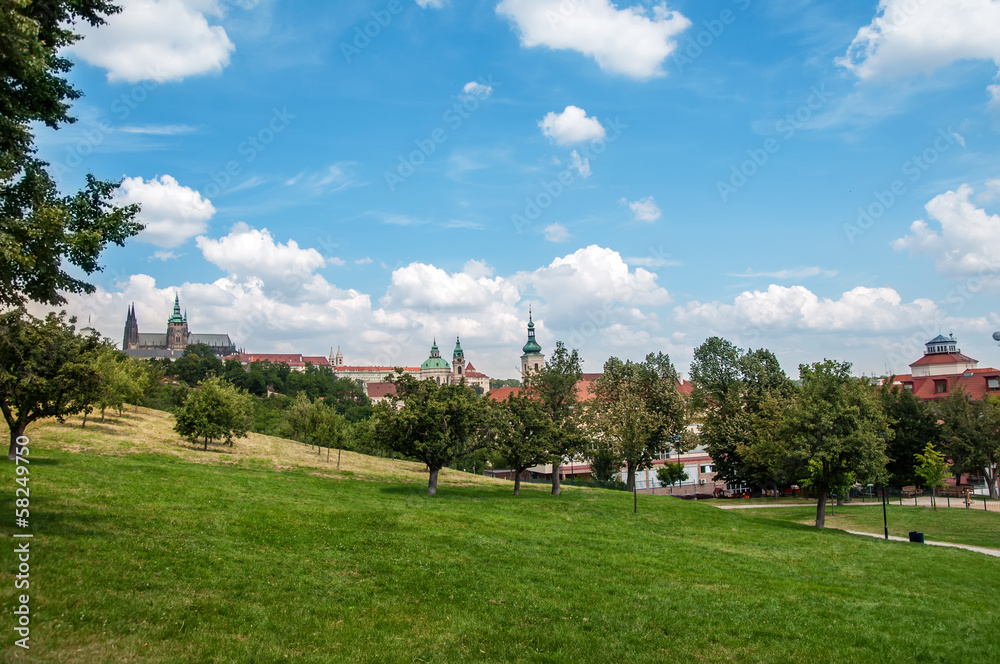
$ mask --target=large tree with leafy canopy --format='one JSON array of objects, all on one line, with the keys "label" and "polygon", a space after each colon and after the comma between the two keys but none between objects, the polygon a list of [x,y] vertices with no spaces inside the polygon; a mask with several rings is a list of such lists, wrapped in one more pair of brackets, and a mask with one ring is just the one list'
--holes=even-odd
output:
[{"label": "large tree with leafy canopy", "polygon": [[454,460],[487,448],[495,443],[496,425],[495,414],[490,413],[484,401],[469,387],[463,384],[438,386],[434,381],[421,381],[399,371],[389,380],[397,386],[394,401],[381,402],[375,409],[375,425],[377,434],[392,451],[424,462],[429,470],[428,495],[436,495],[439,471]]},{"label": "large tree with leafy canopy", "polygon": [[604,372],[594,385],[595,399],[588,404],[589,420],[594,436],[601,438],[601,444],[608,445],[627,464],[626,489],[634,490],[637,471],[650,467],[661,452],[669,452],[675,440],[680,438],[685,426],[685,404],[677,389],[677,374],[668,357],[661,353],[651,354],[641,363],[610,358],[604,365]]},{"label": "large tree with leafy canopy", "polygon": [[850,376],[851,364],[826,360],[812,365],[800,365],[800,377],[803,383],[796,400],[783,420],[783,433],[789,444],[789,459],[795,465],[800,482],[807,484],[817,494],[816,528],[824,528],[827,497],[831,491],[852,485],[856,480],[864,483],[884,481],[885,475],[887,441],[893,434],[875,388],[867,380]]},{"label": "large tree with leafy canopy", "polygon": [[552,441],[552,495],[559,495],[561,491],[560,467],[564,458],[570,458],[582,451],[585,441],[579,427],[580,413],[577,407],[578,401],[576,387],[583,374],[581,366],[582,362],[576,349],[570,350],[561,342],[557,342],[554,352],[544,366],[526,378],[528,392],[539,399],[556,428]]},{"label": "large tree with leafy canopy", "polygon": [[521,478],[521,474],[530,467],[546,463],[551,460],[551,451],[557,431],[556,427],[538,399],[522,394],[511,394],[504,402],[492,402],[491,410],[497,415],[497,455],[502,464],[514,470],[514,495],[519,497]]},{"label": "large tree with leafy canopy", "polygon": [[9,459],[13,460],[28,425],[38,419],[54,417],[62,422],[66,417],[83,411],[98,398],[101,381],[95,367],[102,344],[96,333],[85,336],[77,333],[74,326],[75,319],[51,313],[44,319],[34,318],[19,308],[0,314],[0,408],[10,430]]},{"label": "large tree with leafy canopy", "polygon": [[135,219],[138,206],[115,207],[112,198],[118,182],[102,181],[88,174],[83,190],[65,197],[60,194],[45,162],[36,157],[33,128],[41,124],[53,129],[75,120],[69,114],[70,103],[81,95],[64,77],[72,65],[62,52],[81,37],[70,29],[78,20],[97,27],[120,8],[104,0],[1,0],[0,5],[0,189],[0,306],[20,305],[30,300],[55,306],[66,301],[62,293],[91,293],[95,287],[73,274],[89,275],[101,269],[97,258],[109,243],[120,245],[143,228]]}]

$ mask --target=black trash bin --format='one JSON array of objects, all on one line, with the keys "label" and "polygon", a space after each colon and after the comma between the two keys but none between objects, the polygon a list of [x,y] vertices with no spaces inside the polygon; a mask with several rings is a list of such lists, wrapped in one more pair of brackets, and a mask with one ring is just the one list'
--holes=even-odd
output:
[{"label": "black trash bin", "polygon": [[920,532],[912,531],[909,534],[909,541],[912,543],[924,543],[924,534]]}]

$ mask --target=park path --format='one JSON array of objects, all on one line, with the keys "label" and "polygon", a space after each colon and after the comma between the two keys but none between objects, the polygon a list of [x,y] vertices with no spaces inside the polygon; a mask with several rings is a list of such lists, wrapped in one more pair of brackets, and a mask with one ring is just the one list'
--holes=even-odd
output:
[{"label": "park path", "polygon": [[[1000,557],[1000,550],[988,548],[954,543],[925,540],[925,545],[955,548],[963,549],[995,557]],[[862,532],[835,528],[830,529],[842,530],[847,533],[883,539],[884,534]],[[894,541],[909,542],[908,538],[890,535],[889,539]]]}]

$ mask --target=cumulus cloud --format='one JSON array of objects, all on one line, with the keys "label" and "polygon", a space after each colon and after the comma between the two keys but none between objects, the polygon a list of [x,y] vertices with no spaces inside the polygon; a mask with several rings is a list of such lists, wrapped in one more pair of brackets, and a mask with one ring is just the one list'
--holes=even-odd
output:
[{"label": "cumulus cloud", "polygon": [[620,9],[610,0],[502,0],[497,7],[497,13],[511,21],[520,33],[521,45],[527,48],[542,46],[557,50],[573,50],[593,58],[603,70],[638,79],[663,76],[662,62],[677,48],[675,37],[692,23],[679,12],[669,10],[663,1],[648,9],[641,6]]},{"label": "cumulus cloud", "polygon": [[217,0],[131,0],[123,4],[121,13],[109,17],[106,25],[94,29],[86,24],[78,26],[85,38],[72,46],[70,50],[87,63],[106,69],[108,80],[132,83],[149,80],[159,82],[176,81],[190,76],[222,71],[227,65],[235,48],[223,27],[209,24],[209,17],[222,18],[222,8]]},{"label": "cumulus cloud", "polygon": [[636,220],[651,223],[657,221],[661,216],[661,211],[655,202],[654,198],[651,196],[630,203],[626,198],[621,198],[621,203],[629,207],[633,214]]},{"label": "cumulus cloud", "polygon": [[825,270],[817,266],[795,268],[773,271],[754,271],[748,268],[744,273],[730,273],[729,276],[736,277],[756,278],[787,279],[800,279],[818,276],[833,277],[839,273],[834,270]]},{"label": "cumulus cloud", "polygon": [[575,149],[571,153],[568,168],[576,171],[579,176],[584,179],[589,178],[592,174],[589,158],[581,155]]},{"label": "cumulus cloud", "polygon": [[116,202],[124,205],[136,203],[141,205],[139,219],[146,227],[136,238],[163,248],[177,247],[193,236],[205,232],[208,220],[212,218],[216,211],[210,200],[191,188],[179,184],[175,178],[168,174],[145,181],[140,177],[124,178],[116,195]]},{"label": "cumulus cloud", "polygon": [[567,241],[570,237],[568,230],[565,226],[555,223],[548,226],[544,229],[545,237],[546,241],[557,243]]},{"label": "cumulus cloud", "polygon": [[742,329],[748,326],[768,330],[838,331],[895,331],[909,329],[935,319],[938,314],[936,305],[929,299],[918,299],[906,304],[894,289],[858,287],[842,294],[839,299],[821,298],[802,285],[787,287],[771,284],[766,291],[744,291],[731,304],[716,302],[703,303],[694,301],[675,308],[674,315],[679,322],[686,325],[707,325],[713,329],[726,330]]},{"label": "cumulus cloud", "polygon": [[195,241],[207,260],[240,280],[255,279],[265,286],[279,288],[283,286],[294,289],[302,288],[305,281],[317,287],[313,273],[328,262],[316,248],[301,249],[297,242],[291,239],[285,244],[277,243],[267,229],[257,230],[240,221],[235,224],[228,235],[217,240],[201,236]]},{"label": "cumulus cloud", "polygon": [[898,250],[907,250],[914,254],[927,255],[934,259],[937,270],[947,276],[964,276],[988,274],[995,274],[1000,267],[1000,215],[991,215],[971,202],[974,188],[964,183],[957,191],[949,191],[934,198],[925,207],[930,218],[938,223],[940,230],[935,230],[924,220],[915,220],[910,227],[911,234],[893,241],[893,247]]},{"label": "cumulus cloud", "polygon": [[566,145],[599,140],[605,137],[606,131],[597,118],[587,116],[585,110],[573,105],[568,105],[562,113],[549,112],[538,124],[544,135],[552,139],[559,145]]},{"label": "cumulus cloud", "polygon": [[1000,3],[996,0],[938,0],[931,2],[908,0],[880,0],[877,14],[870,24],[860,29],[843,57],[836,61],[863,80],[909,76],[920,73],[927,74],[961,60],[991,60],[1000,65]]},{"label": "cumulus cloud", "polygon": [[416,0],[417,4],[422,8],[431,8],[438,9],[443,8],[446,0]]},{"label": "cumulus cloud", "polygon": [[463,91],[465,95],[473,96],[482,99],[486,99],[492,95],[493,89],[491,85],[486,84],[476,81],[470,81],[463,86]]}]

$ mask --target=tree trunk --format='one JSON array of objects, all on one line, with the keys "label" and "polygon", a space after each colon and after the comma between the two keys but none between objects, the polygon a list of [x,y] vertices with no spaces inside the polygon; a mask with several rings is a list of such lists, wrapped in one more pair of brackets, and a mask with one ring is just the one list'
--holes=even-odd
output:
[{"label": "tree trunk", "polygon": [[[20,447],[27,443],[27,439],[24,438],[23,434],[26,429],[27,423],[16,422],[15,425],[10,428],[10,444],[8,458],[11,462],[15,460]],[[23,439],[23,443],[18,441]]]},{"label": "tree trunk", "polygon": [[842,506],[844,505],[844,501],[843,497],[840,492],[837,495],[836,505],[838,506]]},{"label": "tree trunk", "polygon": [[827,499],[827,495],[826,491],[820,491],[818,499],[816,517],[816,527],[819,529],[825,529],[825,516]]},{"label": "tree trunk", "polygon": [[82,424],[82,428],[85,428],[86,423],[88,414],[89,413],[85,411],[83,417]]},{"label": "tree trunk", "polygon": [[104,423],[105,421],[105,407],[102,406],[101,411],[101,423]]},{"label": "tree trunk", "polygon": [[429,477],[429,481],[427,495],[436,495],[438,479],[439,469],[440,468],[430,469]]},{"label": "tree trunk", "polygon": [[209,437],[205,436],[204,441],[204,450],[207,451],[208,442],[208,438]]},{"label": "tree trunk", "polygon": [[935,486],[936,487],[932,487],[932,507],[935,512],[936,510],[936,493],[937,487]]},{"label": "tree trunk", "polygon": [[559,471],[561,464],[557,462],[553,464],[552,482],[552,486],[551,495],[560,495],[561,489],[561,483]]},{"label": "tree trunk", "polygon": [[342,450],[338,448],[338,455],[337,470],[339,471],[341,467],[341,456]]},{"label": "tree trunk", "polygon": [[626,490],[630,492],[634,491],[636,488],[636,477],[635,466],[630,463],[627,466],[627,473]]},{"label": "tree trunk", "polygon": [[514,485],[514,496],[519,496],[521,479],[520,476],[520,471],[515,470]]},{"label": "tree trunk", "polygon": [[998,488],[997,477],[995,472],[991,475],[987,470],[987,482],[989,493],[990,499],[998,499]]}]

